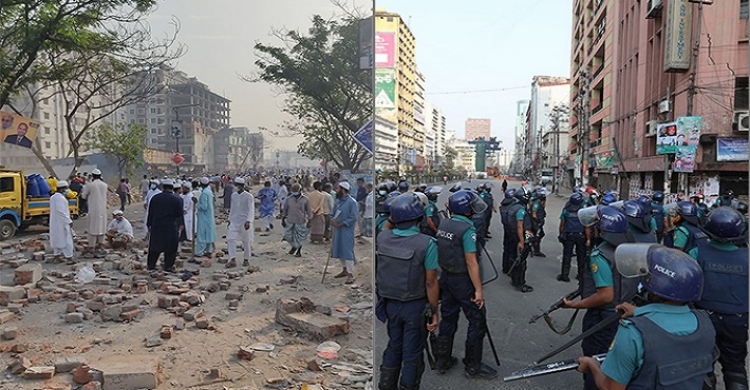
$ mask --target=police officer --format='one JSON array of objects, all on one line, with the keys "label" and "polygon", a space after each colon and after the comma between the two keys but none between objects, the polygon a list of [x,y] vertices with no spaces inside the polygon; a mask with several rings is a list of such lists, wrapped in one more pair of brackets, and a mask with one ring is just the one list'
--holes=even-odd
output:
[{"label": "police officer", "polygon": [[576,253],[578,269],[578,275],[577,279],[580,280],[580,276],[585,268],[586,256],[586,239],[583,225],[579,219],[578,212],[581,208],[583,201],[583,196],[579,193],[575,193],[570,196],[560,215],[559,232],[558,240],[563,244],[562,268],[561,273],[557,277],[557,281],[570,282],[569,275],[574,248]]},{"label": "police officer", "polygon": [[485,238],[490,239],[492,238],[489,230],[493,214],[498,212],[497,208],[494,203],[494,196],[492,195],[492,191],[493,187],[491,183],[484,183],[483,190],[481,196],[482,200],[487,204],[488,208],[485,214]]},{"label": "police officer", "polygon": [[547,192],[546,188],[538,187],[533,193],[531,198],[530,213],[531,217],[536,225],[536,231],[535,229],[536,238],[533,244],[532,256],[545,257],[547,256],[541,251],[541,241],[545,235],[544,228],[546,217],[546,198]]},{"label": "police officer", "polygon": [[516,189],[508,189],[505,193],[500,206],[501,222],[504,228],[503,243],[502,272],[507,275],[513,262],[518,255],[518,248],[519,238],[517,232],[517,224],[515,220],[515,216],[522,207],[515,198]]},{"label": "police officer", "polygon": [[388,196],[386,200],[382,203],[380,211],[377,211],[378,214],[375,221],[376,225],[376,229],[375,233],[377,237],[383,230],[392,228],[392,224],[389,220],[390,214],[390,206],[394,199],[402,194],[397,191],[392,191]]},{"label": "police officer", "polygon": [[[488,207],[485,207],[483,212],[479,213],[476,213],[471,216],[471,219],[477,235],[476,241],[477,251],[477,261],[481,263],[481,257],[486,244],[487,234],[487,226],[486,222],[487,220],[486,215],[492,213]],[[482,193],[485,191],[476,191],[475,194],[479,197],[479,201],[487,205],[482,198]]]},{"label": "police officer", "polygon": [[[745,362],[747,355],[748,327],[748,247],[740,248],[731,242],[742,238],[745,233],[742,216],[737,210],[723,205],[709,212],[703,229],[709,236],[709,240],[701,242],[697,249],[697,261],[703,270],[704,278],[704,287],[701,299],[696,302],[696,307],[707,311],[716,330],[716,343],[720,353],[719,358],[726,390],[748,390],[748,382]],[[711,382],[715,384],[715,377],[710,375]]]},{"label": "police officer", "polygon": [[[623,212],[611,206],[605,206],[597,210],[599,228],[603,242],[593,250],[589,258],[589,264],[582,273],[581,294],[581,300],[573,301],[563,298],[564,308],[587,309],[581,324],[584,332],[614,313],[616,306],[633,298],[638,291],[638,279],[624,279],[617,269],[614,255],[616,247],[621,244],[634,242],[632,235],[628,231],[628,225],[627,218]],[[617,322],[612,322],[597,332],[584,339],[581,344],[582,351],[584,356],[592,356],[606,352],[614,337],[617,327]],[[597,390],[593,375],[584,374],[584,390]]]},{"label": "police officer", "polygon": [[404,180],[403,180],[398,183],[398,191],[403,194],[409,191],[409,184]]},{"label": "police officer", "polygon": [[439,211],[436,205],[437,198],[442,191],[442,187],[436,186],[426,187],[425,192],[429,203],[424,210],[424,218],[420,226],[421,233],[434,237],[437,232],[440,222],[440,218]]},{"label": "police officer", "polygon": [[[386,322],[389,340],[388,345],[384,352],[380,371],[379,390],[418,390],[425,367],[423,357],[426,331],[434,332],[438,325],[437,307],[439,296],[439,290],[437,278],[438,258],[435,239],[420,233],[417,226],[424,215],[424,210],[418,199],[411,194],[403,194],[394,199],[390,205],[390,219],[394,226],[394,230],[386,230],[377,237],[376,285],[378,296],[378,317],[382,322]],[[433,315],[426,329],[423,320],[427,303],[431,306]]]},{"label": "police officer", "polygon": [[656,237],[655,232],[656,224],[650,213],[649,214],[641,202],[632,200],[624,201],[624,206],[623,213],[626,215],[628,224],[628,232],[632,235],[636,242],[649,243],[656,243]]},{"label": "police officer", "polygon": [[743,202],[739,202],[736,209],[742,215],[744,222],[744,230],[743,228],[744,237],[743,239],[735,240],[735,245],[742,247],[747,248],[749,243],[748,238],[749,240],[748,233],[748,205]]},{"label": "police officer", "polygon": [[[706,373],[711,371],[713,341],[715,332],[707,315],[701,311],[692,310],[687,304],[700,298],[703,274],[697,264],[687,255],[660,245],[636,244],[635,252],[644,251],[648,253],[632,255],[625,259],[620,256],[620,251],[626,251],[634,244],[626,244],[617,250],[617,267],[624,273],[625,269],[647,270],[648,274],[628,273],[627,277],[640,276],[648,304],[636,309],[633,305],[624,304],[617,307],[625,310],[627,319],[621,321],[613,341],[601,366],[595,359],[588,357],[579,358],[579,371],[592,378],[599,389],[626,389],[700,390]],[[633,259],[637,259],[639,264],[633,264]]]},{"label": "police officer", "polygon": [[514,216],[514,221],[516,225],[516,233],[519,238],[518,251],[520,252],[509,270],[512,285],[519,291],[525,293],[534,291],[532,287],[526,284],[527,259],[532,250],[533,245],[535,241],[535,226],[530,214],[528,212],[528,202],[531,196],[523,190],[516,192],[516,198],[520,207],[515,210],[517,210]]},{"label": "police officer", "polygon": [[653,217],[655,221],[656,227],[656,238],[658,243],[662,243],[665,231],[665,221],[666,215],[663,207],[664,197],[663,192],[657,191],[653,193],[652,198],[651,206],[653,211]]},{"label": "police officer", "polygon": [[697,247],[706,242],[708,238],[705,233],[701,230],[701,224],[698,215],[697,207],[692,202],[683,201],[677,203],[677,214],[671,223],[676,227],[672,232],[672,246],[685,252],[695,259],[697,259],[698,253]]},{"label": "police officer", "polygon": [[710,209],[712,210],[719,207],[724,206],[731,207],[734,199],[734,192],[731,190],[727,190],[725,194],[717,198],[713,205],[712,205]]},{"label": "police officer", "polygon": [[441,295],[441,321],[435,351],[436,362],[439,373],[446,373],[457,361],[452,355],[454,337],[457,330],[459,313],[462,309],[468,321],[467,338],[465,344],[465,374],[471,378],[491,379],[497,376],[497,371],[482,362],[483,340],[486,334],[485,312],[483,290],[477,258],[476,233],[470,216],[484,212],[487,206],[474,192],[462,190],[455,193],[449,198],[449,207],[453,217],[442,221],[437,236],[439,265],[442,271],[439,283]]},{"label": "police officer", "polygon": [[426,191],[427,185],[424,183],[420,183],[417,188],[415,188],[414,192],[419,192],[423,193]]}]

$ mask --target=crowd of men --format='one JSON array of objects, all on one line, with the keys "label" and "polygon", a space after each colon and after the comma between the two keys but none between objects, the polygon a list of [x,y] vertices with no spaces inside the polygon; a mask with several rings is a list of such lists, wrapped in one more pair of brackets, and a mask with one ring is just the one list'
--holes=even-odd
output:
[{"label": "crowd of men", "polygon": [[[559,282],[570,283],[571,261],[576,256],[578,288],[575,293],[561,299],[559,307],[585,311],[581,330],[590,334],[582,340],[578,371],[583,372],[584,389],[715,389],[714,363],[719,362],[727,390],[748,390],[746,366],[748,332],[748,236],[747,205],[734,199],[730,191],[709,208],[697,194],[689,200],[664,205],[665,195],[659,192],[622,202],[614,191],[603,193],[575,188],[559,216],[558,240],[564,248]],[[454,185],[445,210],[440,210],[436,200],[444,188],[420,185],[411,192],[407,183],[380,182],[375,198],[376,224],[376,317],[386,324],[389,338],[380,369],[379,390],[418,390],[425,367],[425,349],[432,369],[443,375],[458,362],[452,355],[454,338],[461,309],[468,321],[463,364],[467,378],[493,379],[498,372],[482,362],[483,340],[488,333],[483,290],[482,255],[493,215],[499,212],[504,234],[502,272],[510,276],[512,285],[523,294],[534,290],[525,281],[527,256],[545,257],[541,250],[546,214],[546,188],[508,189],[498,205],[491,196],[492,185],[483,184],[474,190]],[[603,363],[592,357],[607,354]]]}]

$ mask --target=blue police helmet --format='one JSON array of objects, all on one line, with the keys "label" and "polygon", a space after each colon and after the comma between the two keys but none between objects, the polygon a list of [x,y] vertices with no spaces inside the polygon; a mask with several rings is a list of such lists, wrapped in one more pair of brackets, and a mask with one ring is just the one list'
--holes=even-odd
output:
[{"label": "blue police helmet", "polygon": [[504,199],[511,199],[515,198],[516,194],[516,189],[509,189],[505,191]]},{"label": "blue police helmet", "polygon": [[403,194],[394,198],[390,204],[390,218],[393,223],[397,224],[405,222],[414,221],[424,216],[424,209],[419,199],[412,194]]},{"label": "blue police helmet", "polygon": [[665,197],[663,192],[659,191],[657,191],[652,194],[652,199],[654,202],[661,203],[663,202]]},{"label": "blue police helmet", "polygon": [[398,191],[402,192],[406,192],[409,190],[409,186],[407,182],[406,181],[402,181],[398,183]]},{"label": "blue police helmet", "polygon": [[525,204],[530,200],[530,194],[528,193],[523,189],[520,189],[522,190],[516,192],[515,197],[520,203]]},{"label": "blue police helmet", "polygon": [[629,200],[624,202],[624,208],[623,212],[627,217],[636,218],[643,218],[646,214],[645,209],[642,203],[637,201]]},{"label": "blue police helmet", "polygon": [[576,192],[571,195],[569,199],[569,202],[574,205],[580,205],[582,204],[584,199],[582,194],[580,192]]},{"label": "blue police helmet", "polygon": [[603,237],[606,241],[605,234],[622,234],[627,232],[627,218],[623,212],[611,206],[604,206],[597,210],[599,222],[599,229],[602,234],[602,239]]},{"label": "blue police helmet", "polygon": [[651,200],[648,196],[644,195],[641,195],[636,198],[637,203],[638,202],[645,206],[644,207],[648,205],[649,207],[651,204]]},{"label": "blue police helmet", "polygon": [[443,187],[437,186],[431,186],[426,188],[424,193],[425,193],[429,200],[435,201],[436,200],[443,189]]},{"label": "blue police helmet", "polygon": [[378,184],[377,188],[378,192],[383,191],[387,193],[390,192],[389,189],[388,182],[383,182],[379,184]]},{"label": "blue police helmet", "polygon": [[390,213],[390,207],[392,203],[398,196],[402,195],[399,191],[394,191],[389,194],[383,205],[383,212],[386,213]]},{"label": "blue police helmet", "polygon": [[680,217],[694,225],[699,226],[700,222],[698,214],[698,207],[691,202],[687,201],[681,201],[677,203],[677,211]]},{"label": "blue police helmet", "polygon": [[600,202],[600,205],[606,206],[617,201],[616,197],[610,194],[606,194],[608,195],[603,196]]},{"label": "blue police helmet", "polygon": [[455,193],[456,192],[462,190],[462,187],[460,183],[455,183],[449,190],[449,192]]},{"label": "blue police helmet", "polygon": [[722,240],[732,240],[742,237],[744,232],[744,220],[740,212],[733,208],[725,206],[720,206],[709,213],[704,222],[703,228],[712,238]]},{"label": "blue police helmet", "polygon": [[477,214],[484,212],[488,206],[479,197],[476,193],[466,190],[462,190],[454,193],[449,199],[448,206],[451,211],[456,214],[465,215],[470,213]]},{"label": "blue police helmet", "polygon": [[737,211],[744,215],[748,214],[748,204],[743,202],[739,202],[736,208]]},{"label": "blue police helmet", "polygon": [[703,273],[699,264],[689,255],[679,250],[666,247],[659,245],[651,247],[647,257],[650,274],[642,280],[643,287],[648,291],[666,300],[685,303],[698,301],[702,295],[703,285]]},{"label": "blue police helmet", "polygon": [[389,182],[386,182],[387,188],[388,193],[391,193],[397,190],[397,186],[395,182],[391,181],[387,181]]}]

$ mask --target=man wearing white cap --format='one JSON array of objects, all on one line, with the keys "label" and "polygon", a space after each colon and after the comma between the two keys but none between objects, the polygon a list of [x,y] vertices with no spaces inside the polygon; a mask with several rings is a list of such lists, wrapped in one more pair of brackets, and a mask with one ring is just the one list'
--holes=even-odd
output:
[{"label": "man wearing white cap", "polygon": [[237,244],[238,239],[242,241],[244,253],[244,257],[243,266],[249,266],[249,261],[252,253],[250,248],[254,237],[254,233],[253,223],[255,215],[254,198],[252,194],[245,190],[245,178],[237,177],[233,180],[237,190],[231,194],[231,204],[229,216],[227,236],[228,253],[230,260],[225,267],[232,268],[237,266],[236,260]]},{"label": "man wearing white cap", "polygon": [[185,236],[187,241],[192,241],[194,238],[193,229],[195,206],[197,199],[194,194],[191,183],[188,181],[183,181],[181,185],[182,187],[183,210],[185,227]]},{"label": "man wearing white cap", "polygon": [[[146,194],[144,198],[144,204],[143,202],[145,212],[144,215],[144,230],[148,232],[147,224],[146,222],[148,217],[149,205],[151,198],[155,195],[161,193],[161,191],[159,188],[159,180],[151,180],[150,184],[150,188]],[[148,235],[147,238],[148,240]]]},{"label": "man wearing white cap", "polygon": [[354,248],[354,232],[358,214],[358,206],[356,202],[349,194],[351,187],[348,182],[340,182],[336,193],[337,197],[332,213],[331,224],[334,229],[332,247],[331,258],[339,259],[343,269],[341,273],[335,276],[337,278],[347,277],[346,284],[353,284]]},{"label": "man wearing white cap", "polygon": [[67,194],[69,185],[66,181],[57,181],[57,192],[50,197],[50,216],[49,220],[50,232],[50,245],[53,251],[56,260],[59,260],[61,255],[65,258],[66,262],[73,263],[74,247],[72,232],[72,222],[69,209],[69,202],[65,195]]},{"label": "man wearing white cap", "polygon": [[133,240],[134,236],[132,225],[124,216],[124,212],[120,210],[115,210],[113,213],[113,218],[107,226],[107,239],[112,249],[127,249],[127,245]]},{"label": "man wearing white cap", "polygon": [[197,205],[197,227],[196,250],[195,256],[210,256],[214,248],[214,244],[216,240],[216,232],[214,212],[214,195],[210,185],[210,181],[208,177],[204,177],[200,179],[201,193]]},{"label": "man wearing white cap", "polygon": [[101,244],[103,244],[107,230],[107,202],[108,186],[101,178],[101,172],[98,168],[92,171],[92,181],[85,185],[82,192],[81,197],[87,200],[88,204],[88,233],[89,251],[94,252],[95,256],[99,257],[103,257],[104,253],[102,251]]}]

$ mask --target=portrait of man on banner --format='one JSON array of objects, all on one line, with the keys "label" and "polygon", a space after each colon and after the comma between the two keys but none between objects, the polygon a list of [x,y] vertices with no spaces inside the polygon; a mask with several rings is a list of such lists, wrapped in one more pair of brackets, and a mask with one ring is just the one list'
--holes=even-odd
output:
[{"label": "portrait of man on banner", "polygon": [[39,123],[31,119],[14,114],[0,111],[0,135],[2,138],[4,143],[27,148],[31,148],[36,137],[39,127]]}]

